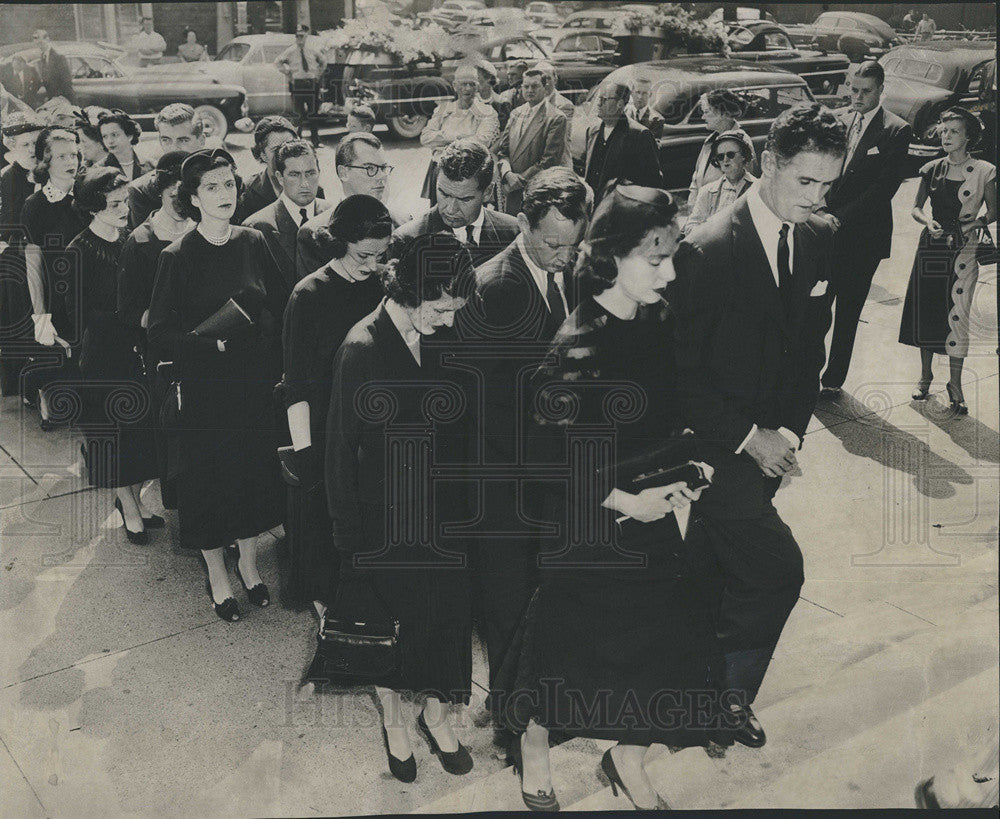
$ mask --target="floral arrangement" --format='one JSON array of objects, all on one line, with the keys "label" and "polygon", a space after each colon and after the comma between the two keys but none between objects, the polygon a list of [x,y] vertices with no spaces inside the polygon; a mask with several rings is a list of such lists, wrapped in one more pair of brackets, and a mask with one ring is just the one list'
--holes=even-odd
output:
[{"label": "floral arrangement", "polygon": [[639,12],[632,12],[623,18],[621,25],[630,33],[635,34],[645,29],[656,29],[656,37],[662,41],[664,50],[670,53],[703,53],[708,52],[727,53],[729,44],[724,27],[720,24],[695,19],[692,13],[675,4],[667,3]]},{"label": "floral arrangement", "polygon": [[422,61],[438,61],[454,56],[455,51],[450,42],[450,35],[438,25],[434,24],[418,28],[414,22],[390,15],[369,15],[365,17],[345,20],[343,26],[324,35],[327,48],[345,51],[361,51],[376,54],[386,54],[404,64]]}]

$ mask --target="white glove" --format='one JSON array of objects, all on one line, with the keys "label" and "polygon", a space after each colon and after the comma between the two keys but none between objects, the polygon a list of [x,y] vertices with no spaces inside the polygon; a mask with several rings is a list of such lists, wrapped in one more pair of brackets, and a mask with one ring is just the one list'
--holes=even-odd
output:
[{"label": "white glove", "polygon": [[32,314],[34,325],[34,337],[37,342],[45,346],[53,346],[56,341],[56,332],[52,322],[51,314]]}]

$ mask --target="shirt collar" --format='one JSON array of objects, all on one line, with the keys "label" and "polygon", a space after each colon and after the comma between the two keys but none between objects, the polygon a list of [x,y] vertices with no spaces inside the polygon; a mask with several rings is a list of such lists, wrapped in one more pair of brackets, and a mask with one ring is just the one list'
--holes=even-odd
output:
[{"label": "shirt collar", "polygon": [[861,115],[862,126],[861,130],[862,135],[874,117],[881,109],[881,102],[874,109]]},{"label": "shirt collar", "polygon": [[544,298],[548,290],[548,276],[546,272],[535,264],[531,258],[526,248],[523,233],[519,233],[516,239],[517,246],[521,254],[536,285]]},{"label": "shirt collar", "polygon": [[316,204],[315,199],[306,206],[300,206],[295,204],[287,195],[282,192],[279,199],[284,205],[294,222],[298,225],[300,221],[300,209],[305,209],[307,216],[307,220],[315,216],[316,210]]},{"label": "shirt collar", "polygon": [[401,306],[390,299],[385,299],[385,306],[386,313],[399,334],[405,346],[410,350],[419,365],[418,359],[420,343],[420,334],[416,332]]},{"label": "shirt collar", "polygon": [[43,185],[41,189],[48,202],[55,203],[60,201],[67,197],[69,193],[56,187],[49,181]]},{"label": "shirt collar", "polygon": [[[782,224],[789,224],[788,239],[790,252],[793,248],[794,226],[791,222],[783,222],[764,202],[760,194],[760,184],[759,180],[752,185],[746,195],[747,203],[752,221],[764,248],[773,274],[777,275],[776,253]],[[791,267],[793,254],[788,261]]]},{"label": "shirt collar", "polygon": [[471,226],[473,229],[473,235],[476,239],[478,244],[481,235],[481,231],[485,220],[485,207],[481,207],[479,214],[473,222],[466,226],[451,228],[454,234],[458,240],[464,243],[467,239],[467,227]]}]

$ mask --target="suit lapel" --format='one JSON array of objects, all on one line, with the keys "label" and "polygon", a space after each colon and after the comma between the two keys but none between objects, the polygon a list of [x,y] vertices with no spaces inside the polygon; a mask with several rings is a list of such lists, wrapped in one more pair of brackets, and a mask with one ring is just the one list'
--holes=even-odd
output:
[{"label": "suit lapel", "polygon": [[603,190],[608,181],[606,169],[611,168],[617,168],[619,157],[624,149],[628,136],[627,120],[622,117],[609,134],[604,159],[603,166],[600,170],[601,174],[600,181],[600,189]]},{"label": "suit lapel", "polygon": [[874,116],[868,126],[862,134],[856,147],[845,170],[846,173],[854,170],[859,158],[865,156],[867,152],[878,140],[884,127],[884,110],[880,108]]},{"label": "suit lapel", "polygon": [[761,305],[771,316],[777,326],[787,335],[788,329],[776,282],[761,240],[751,217],[748,205],[744,197],[732,211],[733,237],[733,260],[739,260],[739,264],[734,265],[734,269],[744,271],[745,280]]},{"label": "suit lapel", "polygon": [[275,223],[278,243],[290,262],[291,268],[294,271],[295,247],[298,225],[292,218],[284,204],[279,200],[272,204],[275,212]]},{"label": "suit lapel", "polygon": [[518,140],[518,154],[530,153],[532,147],[536,137],[546,119],[545,114],[546,103],[542,103],[536,111],[532,114],[530,107],[522,119],[522,130],[520,138]]}]

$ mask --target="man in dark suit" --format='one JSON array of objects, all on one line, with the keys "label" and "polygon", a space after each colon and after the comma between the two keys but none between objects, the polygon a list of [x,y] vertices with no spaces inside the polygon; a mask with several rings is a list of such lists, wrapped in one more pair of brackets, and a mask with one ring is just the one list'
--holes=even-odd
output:
[{"label": "man in dark suit", "polygon": [[71,74],[68,63],[65,57],[53,49],[48,33],[44,30],[35,30],[32,39],[42,52],[38,65],[38,73],[45,90],[46,99],[62,96],[71,102],[75,102]]},{"label": "man in dark suit", "polygon": [[648,129],[625,116],[624,111],[630,96],[629,87],[622,83],[612,83],[601,87],[597,100],[598,114],[602,122],[587,129],[584,177],[595,193],[595,203],[599,204],[605,194],[608,181],[615,180],[650,187],[662,187],[662,179],[656,143]]},{"label": "man in dark suit", "polygon": [[541,170],[565,164],[567,118],[551,102],[545,76],[542,71],[531,69],[525,72],[520,88],[526,102],[512,111],[506,127],[494,145],[504,197],[504,212],[514,215],[520,211],[525,185]]},{"label": "man in dark suit", "polygon": [[39,104],[38,93],[41,84],[41,80],[37,71],[25,61],[21,55],[14,55],[10,63],[3,66],[2,78],[0,82],[10,93],[33,108]]},{"label": "man in dark suit", "polygon": [[418,236],[443,232],[451,232],[470,249],[475,267],[480,266],[509,246],[518,235],[519,229],[517,218],[484,207],[484,198],[493,180],[494,166],[492,156],[484,145],[474,138],[466,138],[453,141],[440,155],[437,182],[437,204],[427,212],[402,226],[394,232],[388,254],[388,258],[399,258],[407,245]]},{"label": "man in dark suit", "polygon": [[467,464],[476,479],[471,517],[477,521],[469,532],[478,614],[487,646],[490,680],[492,684],[536,583],[537,533],[526,523],[523,511],[524,478],[505,476],[499,473],[525,471],[524,461],[520,453],[522,421],[528,409],[524,401],[525,373],[540,362],[560,325],[572,307],[573,297],[565,285],[588,219],[587,188],[571,170],[560,167],[540,171],[528,184],[517,220],[521,232],[513,242],[475,271],[475,292],[456,317],[456,335],[467,366],[480,372],[480,392],[473,406],[482,407]]},{"label": "man in dark suit", "polygon": [[686,237],[673,258],[677,274],[675,301],[678,378],[686,423],[702,438],[704,459],[715,467],[714,483],[703,495],[698,507],[725,579],[717,628],[726,662],[721,688],[740,692],[732,710],[737,741],[759,748],[767,739],[751,708],[772,654],[804,580],[802,554],[788,526],[781,520],[771,501],[784,475],[796,468],[796,457],[817,399],[819,370],[824,358],[823,335],[832,228],[814,215],[840,171],[846,139],[843,127],[833,114],[813,103],[786,110],[773,123],[762,158],[762,179],[730,207],[715,214]]},{"label": "man in dark suit", "polygon": [[665,122],[662,116],[650,106],[651,90],[651,83],[649,79],[644,77],[637,77],[632,80],[631,91],[631,99],[625,110],[626,115],[648,129],[656,140],[661,137]]},{"label": "man in dark suit", "polygon": [[297,138],[297,131],[294,125],[283,116],[264,116],[256,125],[253,132],[254,141],[251,150],[253,157],[264,166],[258,172],[245,180],[238,202],[234,222],[241,223],[249,216],[276,201],[281,192],[281,186],[275,173],[275,157],[277,150],[282,144]]},{"label": "man in dark suit", "polygon": [[821,380],[821,398],[837,398],[848,373],[860,316],[880,261],[890,256],[893,227],[892,200],[905,175],[912,130],[904,120],[883,108],[880,103],[884,85],[884,70],[878,62],[867,61],[860,64],[848,81],[851,103],[841,118],[848,130],[848,145],[842,175],[834,184],[827,198],[826,218],[837,231],[834,240],[834,277],[831,282],[831,295],[836,302],[834,328],[827,365]]},{"label": "man in dark suit", "polygon": [[330,208],[329,202],[317,197],[319,174],[318,160],[314,148],[306,140],[294,139],[280,145],[274,153],[273,165],[280,192],[278,199],[247,218],[242,224],[259,230],[263,234],[279,269],[286,290],[284,303],[300,278],[297,274],[295,265],[296,239],[299,228],[309,219]]}]

